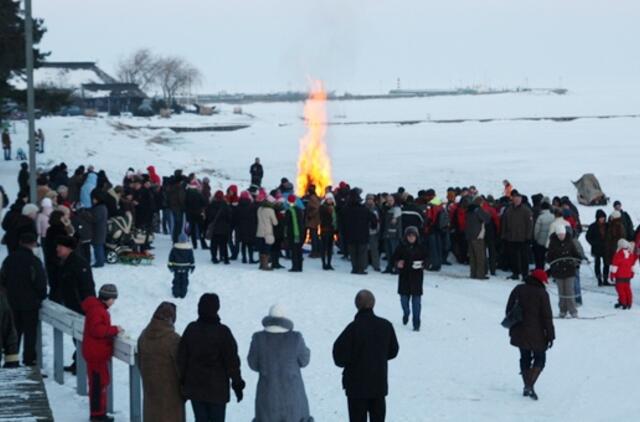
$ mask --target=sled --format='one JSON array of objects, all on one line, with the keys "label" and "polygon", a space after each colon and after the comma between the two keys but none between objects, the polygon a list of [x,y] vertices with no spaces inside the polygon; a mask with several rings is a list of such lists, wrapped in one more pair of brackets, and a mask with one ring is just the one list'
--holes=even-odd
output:
[{"label": "sled", "polygon": [[599,182],[593,173],[586,173],[579,180],[572,182],[577,190],[577,199],[580,204],[588,206],[596,206],[607,205],[609,199],[602,190]]},{"label": "sled", "polygon": [[142,253],[131,251],[127,251],[119,253],[114,250],[108,250],[106,257],[106,263],[111,264],[121,263],[127,265],[131,265],[136,266],[141,265],[151,265],[155,257],[151,254],[146,253]]}]

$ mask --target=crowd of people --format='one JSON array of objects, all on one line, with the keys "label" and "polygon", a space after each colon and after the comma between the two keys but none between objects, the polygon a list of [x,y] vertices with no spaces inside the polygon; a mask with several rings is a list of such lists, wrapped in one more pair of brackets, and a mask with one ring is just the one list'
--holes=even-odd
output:
[{"label": "crowd of people", "polygon": [[[366,275],[369,269],[397,277],[403,325],[411,321],[414,331],[420,331],[424,272],[437,272],[454,261],[468,266],[470,279],[485,280],[503,270],[514,280],[525,281],[510,296],[507,313],[519,302],[527,319],[548,321],[551,311],[544,287],[550,275],[558,285],[559,317],[577,317],[581,303],[580,264],[589,260],[579,241],[584,228],[577,208],[568,197],[525,196],[505,180],[501,197],[483,195],[474,187],[450,187],[442,200],[433,189],[423,189],[412,195],[400,186],[395,193],[367,193],[344,182],[320,192],[311,183],[299,197],[287,177],[271,190],[262,186],[264,171],[258,158],[250,168],[251,184],[245,191],[232,184],[225,190],[213,190],[209,179],[177,170],[162,178],[151,165],[144,171],[128,170],[119,184],[111,183],[105,171],[79,165],[71,175],[65,162],[37,174],[36,203],[29,202],[29,167],[23,162],[18,177],[18,195],[1,222],[8,254],[0,270],[0,321],[5,335],[0,343],[5,351],[5,366],[18,366],[17,349],[23,337],[23,365],[35,365],[38,310],[46,297],[86,316],[85,335],[96,340],[83,342],[83,354],[88,363],[92,420],[110,420],[105,411],[104,395],[110,378],[105,364],[120,328],[111,326],[107,311],[117,297],[117,286],[102,286],[97,295],[91,268],[104,267],[110,220],[126,216],[143,236],[136,252],[150,256],[155,233],[170,236],[173,245],[166,264],[173,275],[172,295],[177,299],[187,296],[190,273],[195,270],[194,248],[209,249],[211,263],[227,265],[237,260],[268,272],[283,268],[284,259],[291,260],[290,272],[302,272],[304,260],[317,260],[322,270],[333,271],[334,253],[351,263],[351,274]],[[162,302],[139,341],[145,395],[159,397],[165,408],[144,408],[146,420],[184,420],[184,397],[191,400],[197,421],[223,421],[230,387],[240,402],[244,388],[235,339],[218,317],[219,299],[213,293],[201,296],[197,320],[189,325],[181,337],[174,332],[176,305]],[[387,362],[399,353],[392,325],[372,314],[374,299],[370,292],[361,292],[356,300],[359,315],[334,344],[334,363],[345,368],[343,384],[347,394],[351,420],[384,420]],[[253,336],[248,366],[261,373],[256,401],[256,420],[311,420],[299,369],[309,362],[309,351],[280,306],[273,307],[263,322],[266,330]],[[619,298],[615,308],[628,309],[633,305],[630,282],[640,246],[640,230],[635,230],[630,217],[616,200],[609,216],[600,208],[586,231],[599,287],[615,283]],[[538,398],[532,387],[544,365],[544,351],[553,344],[553,324],[530,329],[511,328],[512,344],[520,348],[525,397]],[[276,369],[291,368],[294,379],[280,380],[265,376]],[[3,208],[10,202],[2,189]],[[75,362],[64,369],[75,371]]]}]

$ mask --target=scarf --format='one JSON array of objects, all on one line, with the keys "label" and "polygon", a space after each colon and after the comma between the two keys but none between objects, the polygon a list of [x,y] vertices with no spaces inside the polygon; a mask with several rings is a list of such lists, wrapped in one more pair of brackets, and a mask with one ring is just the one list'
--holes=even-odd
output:
[{"label": "scarf", "polygon": [[296,210],[294,206],[293,205],[290,209],[291,216],[292,220],[293,236],[293,243],[300,243],[300,233]]}]

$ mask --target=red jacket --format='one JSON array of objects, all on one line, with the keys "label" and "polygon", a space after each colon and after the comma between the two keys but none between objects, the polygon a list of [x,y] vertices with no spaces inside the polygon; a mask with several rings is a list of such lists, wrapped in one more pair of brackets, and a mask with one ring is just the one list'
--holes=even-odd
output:
[{"label": "red jacket", "polygon": [[151,165],[147,167],[147,168],[149,176],[149,180],[150,180],[152,184],[159,186],[163,185],[162,184],[162,181],[159,175],[158,175],[154,166]]},{"label": "red jacket", "polygon": [[113,342],[114,338],[118,333],[117,327],[111,325],[110,315],[107,310],[107,306],[96,297],[90,296],[85,299],[81,304],[82,308],[85,313],[85,321],[83,335],[82,353],[87,362],[103,362],[109,360],[113,354]]},{"label": "red jacket", "polygon": [[615,279],[623,278],[630,279],[634,277],[633,267],[638,257],[638,256],[633,253],[623,249],[616,251],[612,260],[611,267],[611,277]]},{"label": "red jacket", "polygon": [[496,209],[486,202],[483,202],[482,207],[483,210],[488,213],[495,226],[496,230],[496,233],[499,234],[500,232],[500,218]]}]

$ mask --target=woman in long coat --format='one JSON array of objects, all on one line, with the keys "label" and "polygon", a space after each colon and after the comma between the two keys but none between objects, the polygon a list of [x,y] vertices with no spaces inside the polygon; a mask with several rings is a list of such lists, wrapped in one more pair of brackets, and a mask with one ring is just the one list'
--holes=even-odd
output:
[{"label": "woman in long coat", "polygon": [[156,310],[151,321],[142,333],[138,341],[139,362],[143,385],[144,397],[144,422],[185,422],[185,401],[181,393],[176,357],[181,336],[175,332],[174,325],[176,318],[176,306],[169,302],[162,302]]},{"label": "woman in long coat", "polygon": [[257,387],[254,422],[311,422],[308,402],[301,374],[301,368],[307,366],[310,360],[310,350],[306,347],[302,334],[293,330],[293,322],[286,318],[281,306],[275,305],[270,308],[269,316],[265,317],[262,322],[265,329],[253,335],[248,356],[248,363],[250,368],[259,373],[259,379]]},{"label": "woman in long coat", "polygon": [[509,297],[506,309],[507,315],[517,305],[522,309],[522,321],[510,328],[509,332],[511,345],[520,349],[520,368],[524,385],[523,396],[527,396],[535,400],[539,399],[533,388],[546,363],[546,350],[552,347],[555,336],[552,313],[549,296],[544,285],[549,283],[546,273],[540,269],[536,269],[529,275],[525,277],[525,282],[515,287]]}]

